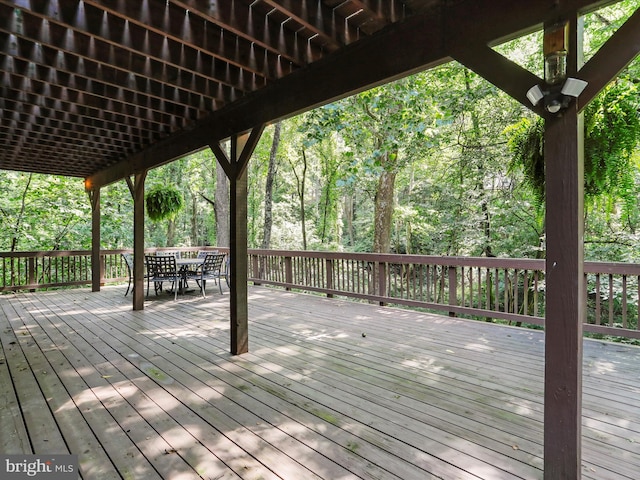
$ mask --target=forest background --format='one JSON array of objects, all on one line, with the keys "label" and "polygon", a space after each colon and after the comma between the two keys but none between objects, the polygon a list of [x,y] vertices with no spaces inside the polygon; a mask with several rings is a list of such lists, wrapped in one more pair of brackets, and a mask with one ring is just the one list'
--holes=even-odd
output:
[{"label": "forest background", "polygon": [[[544,258],[544,185],[541,181],[541,124],[530,111],[454,61],[433,70],[416,74],[267,127],[249,165],[248,248],[392,252],[416,254]],[[640,62],[637,58],[585,111],[585,259],[640,263]],[[91,206],[80,179],[0,171],[0,219],[0,251],[91,249]],[[174,218],[145,222],[147,246],[228,245],[228,189],[226,178],[212,153],[207,149],[148,172],[146,190],[168,185],[180,191],[184,206]],[[125,181],[101,189],[101,248],[112,249],[133,247],[133,202]],[[638,1],[627,0],[584,17],[585,62],[638,6]],[[498,46],[496,50],[542,77],[541,32]]]}]

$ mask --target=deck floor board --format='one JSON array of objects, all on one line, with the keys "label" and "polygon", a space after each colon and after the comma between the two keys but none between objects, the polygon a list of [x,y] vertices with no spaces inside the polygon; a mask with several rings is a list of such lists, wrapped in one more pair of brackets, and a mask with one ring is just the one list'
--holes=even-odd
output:
[{"label": "deck floor board", "polygon": [[[275,479],[542,479],[544,332],[258,287],[249,288],[250,353],[234,357],[229,354],[229,294],[184,295],[175,303],[171,295],[150,296],[141,312],[131,311],[131,297],[123,297],[124,287],[114,286],[95,294],[82,289],[0,295],[0,381],[7,386],[0,396],[0,447],[3,453],[78,453],[82,478]],[[640,347],[586,340],[584,351],[583,440],[583,478],[597,480],[635,480],[640,469]]]}]

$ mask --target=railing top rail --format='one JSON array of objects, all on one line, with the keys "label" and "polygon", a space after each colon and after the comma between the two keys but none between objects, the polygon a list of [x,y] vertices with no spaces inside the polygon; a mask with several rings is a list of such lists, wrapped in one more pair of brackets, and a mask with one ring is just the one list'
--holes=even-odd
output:
[{"label": "railing top rail", "polygon": [[[499,268],[541,270],[545,270],[545,259],[490,257],[439,256],[427,255],[363,253],[345,252],[305,251],[281,250],[250,249],[248,254],[266,256],[275,256],[301,258],[336,259],[403,264],[433,265],[461,267]],[[584,266],[585,273],[640,275],[640,263],[603,262],[585,261]],[[21,258],[30,257],[35,258],[91,255],[91,250],[52,250],[50,251],[32,251],[0,252],[0,258]],[[145,249],[148,254],[169,249],[185,252],[207,249],[228,250],[227,248],[193,246],[195,247],[150,247]],[[101,254],[108,255],[114,255],[133,251],[130,249],[101,250]]]},{"label": "railing top rail", "polygon": [[308,251],[273,250],[255,249],[250,249],[248,254],[270,256],[299,257],[326,259],[337,259],[371,261],[376,261],[390,263],[404,263],[455,266],[474,266],[492,268],[499,268],[507,266],[511,268],[519,268],[540,269],[544,268],[544,260],[515,258],[481,257],[439,256],[404,254],[390,254],[368,253]]},{"label": "railing top rail", "polygon": [[[0,252],[0,258],[26,258],[31,257],[35,258],[52,257],[80,256],[82,255],[87,256],[91,256],[91,250],[49,250],[47,251],[32,251]],[[145,249],[145,252],[150,253],[166,250],[186,252],[211,249],[222,250],[227,250],[227,249],[215,247],[150,247]],[[129,253],[133,251],[132,249],[103,249],[99,252],[103,255],[116,255],[122,253]]]},{"label": "railing top rail", "polygon": [[631,263],[609,262],[600,262],[588,261],[584,263],[584,269],[585,273],[593,273],[616,274],[636,275],[640,276],[640,263]]},{"label": "railing top rail", "polygon": [[[31,257],[35,258],[52,257],[84,256],[91,255],[91,250],[50,250],[48,251],[27,251],[5,252],[0,252],[0,258],[20,258]],[[131,250],[121,249],[123,250],[101,250],[101,254],[113,254],[124,253]]]}]

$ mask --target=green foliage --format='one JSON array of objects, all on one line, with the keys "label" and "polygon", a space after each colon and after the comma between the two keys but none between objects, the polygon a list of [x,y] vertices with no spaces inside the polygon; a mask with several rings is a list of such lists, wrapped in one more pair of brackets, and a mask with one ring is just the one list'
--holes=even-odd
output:
[{"label": "green foliage", "polygon": [[631,157],[640,139],[640,125],[638,93],[634,84],[624,79],[619,79],[610,85],[588,105],[585,111],[585,194],[590,197],[606,194],[624,199],[628,202],[633,200],[625,197],[634,181],[630,163]]},{"label": "green foliage", "polygon": [[166,219],[174,219],[178,212],[183,208],[184,204],[183,197],[180,191],[174,187],[157,184],[146,193],[145,198],[147,213],[150,219],[154,221],[158,221]]},{"label": "green foliage", "polygon": [[63,250],[77,248],[88,248],[91,244],[90,228],[91,224],[90,204],[82,182],[76,178],[72,178],[5,171],[0,171],[0,217],[3,227],[0,231],[0,250]]},{"label": "green foliage", "polygon": [[[584,185],[585,197],[591,201],[602,195],[623,199],[626,205],[631,208],[637,200],[633,190],[634,171],[631,159],[640,139],[640,125],[638,93],[636,88],[630,81],[619,79],[606,88],[585,108],[584,175]],[[512,155],[511,168],[522,167],[525,180],[534,193],[539,203],[543,204],[545,193],[544,146],[543,142],[544,124],[542,119],[532,120],[525,117],[505,130]]]},{"label": "green foliage", "polygon": [[543,140],[544,130],[544,121],[540,118],[533,120],[523,117],[520,121],[506,128],[505,133],[508,137],[508,146],[512,154],[510,165],[510,169],[512,173],[515,168],[521,167],[523,171],[525,181],[531,188],[534,194],[538,209],[544,205],[545,191],[545,181],[544,148]]}]

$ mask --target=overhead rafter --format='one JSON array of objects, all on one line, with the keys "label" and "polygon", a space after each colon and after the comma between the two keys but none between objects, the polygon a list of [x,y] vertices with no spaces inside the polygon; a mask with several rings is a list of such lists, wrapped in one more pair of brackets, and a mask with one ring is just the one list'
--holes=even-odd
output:
[{"label": "overhead rafter", "polygon": [[[591,9],[608,2],[604,1],[580,0],[559,4],[554,0],[539,0],[528,2],[520,9],[513,9],[509,0],[484,0],[472,2],[458,2],[441,6],[435,11],[429,10],[388,27],[374,36],[364,39],[283,78],[259,91],[248,95],[230,105],[224,107],[198,123],[194,128],[177,133],[120,163],[91,177],[94,184],[108,184],[134,172],[136,168],[152,168],[207,146],[212,139],[220,139],[249,130],[254,126],[295,114],[379,84],[444,62],[470,44],[491,45],[499,39],[515,37],[517,32],[529,32],[541,27],[551,17],[566,15],[574,9]],[[519,72],[521,85],[535,77]],[[477,23],[481,16],[485,21]],[[357,72],[352,68],[358,64]]]},{"label": "overhead rafter", "polygon": [[[285,18],[286,28],[298,31],[305,29],[311,32],[306,35],[313,39],[313,43],[321,44],[322,48],[330,52],[336,51],[345,44],[349,43],[348,39],[357,38],[357,31],[354,27],[338,22],[331,9],[320,2],[314,2],[310,3],[293,0],[260,0],[265,5],[272,8]],[[273,12],[269,16],[276,16]]]},{"label": "overhead rafter", "polygon": [[[410,11],[403,0],[387,2],[344,0],[338,3],[333,0],[272,1],[268,0],[146,0],[142,3],[120,0],[0,0],[0,102],[3,129],[0,136],[0,168],[86,177],[120,162],[175,133],[195,129],[200,121],[226,106],[330,55],[345,45],[375,34],[378,30],[403,19]],[[432,0],[411,0],[418,3]]]},{"label": "overhead rafter", "polygon": [[280,56],[298,67],[316,60],[321,56],[321,49],[314,45],[309,45],[307,39],[301,35],[286,35],[282,23],[275,20],[271,15],[265,14],[253,3],[247,8],[241,8],[239,2],[211,2],[207,0],[184,0],[173,2],[214,24],[250,42],[255,43],[266,50]]},{"label": "overhead rafter", "polygon": [[[148,0],[142,3],[119,0],[0,0],[0,126],[0,168],[99,178],[108,183],[117,180],[119,174],[135,174],[135,168],[151,168],[208,145],[212,134],[219,139],[274,121],[456,57],[467,64],[481,58],[488,78],[491,65],[513,85],[510,93],[521,101],[532,76],[514,66],[509,67],[489,47],[497,42],[537,28],[573,9],[585,11],[611,2],[588,0],[535,0],[519,3],[517,9],[507,0],[450,1],[440,0],[240,0],[212,2],[208,0]],[[624,49],[605,46],[597,61],[607,70],[621,68],[636,51],[632,42],[620,36]],[[590,96],[601,72],[587,64],[582,72],[593,79],[584,97]],[[610,56],[608,48],[627,53]],[[637,28],[637,19],[627,29]]]}]

